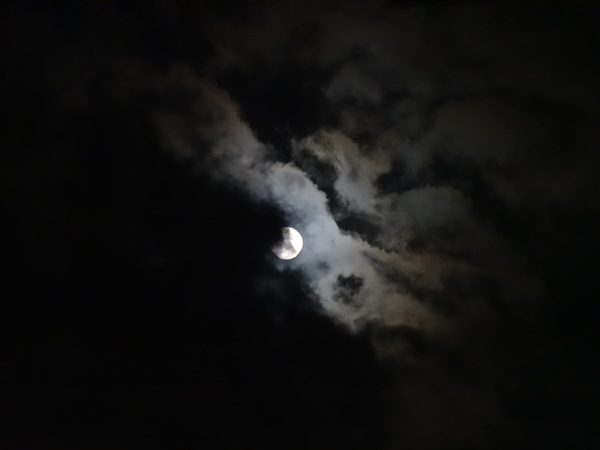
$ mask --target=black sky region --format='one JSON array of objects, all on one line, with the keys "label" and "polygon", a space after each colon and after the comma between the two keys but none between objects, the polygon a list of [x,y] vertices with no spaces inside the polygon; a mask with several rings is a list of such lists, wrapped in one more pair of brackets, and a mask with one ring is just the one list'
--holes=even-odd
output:
[{"label": "black sky region", "polygon": [[[509,7],[501,3],[362,1],[187,1],[89,2],[12,1],[1,7],[0,276],[0,446],[1,450],[92,449],[594,449],[600,445],[598,232],[600,228],[598,157],[600,114],[600,9],[563,2],[536,2]],[[270,252],[282,226],[295,226],[305,234],[306,247],[296,263],[282,266]],[[416,323],[386,308],[406,300],[426,311]],[[335,130],[356,144],[357,152],[339,148]],[[293,167],[296,184],[276,181],[284,167]],[[237,169],[239,146],[250,155],[249,169]],[[370,161],[382,165],[374,177],[361,178]],[[307,204],[286,203],[285,189]],[[245,150],[245,142],[253,139],[261,150]],[[341,235],[352,249],[342,258]],[[356,191],[377,202],[375,210]],[[339,235],[323,227],[335,222]],[[311,256],[329,244],[324,256]]]}]

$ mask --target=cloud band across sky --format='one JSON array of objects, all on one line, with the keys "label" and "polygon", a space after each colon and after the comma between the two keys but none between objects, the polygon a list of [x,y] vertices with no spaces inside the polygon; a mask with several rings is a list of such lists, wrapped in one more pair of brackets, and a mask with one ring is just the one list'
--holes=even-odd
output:
[{"label": "cloud band across sky", "polygon": [[[435,449],[440,448],[577,448],[576,436],[597,436],[595,416],[575,413],[599,399],[595,355],[598,284],[598,157],[600,108],[597,11],[420,5],[389,1],[191,2],[159,1],[140,8],[97,3],[92,11],[81,5],[73,14],[20,5],[10,9],[6,26],[6,89],[8,150],[2,177],[18,194],[7,217],[15,217],[14,271],[28,281],[32,274],[50,280],[41,298],[52,300],[43,306],[57,318],[57,292],[68,291],[63,309],[106,311],[106,324],[121,320],[123,341],[149,355],[137,369],[146,376],[147,365],[164,375],[173,365],[181,368],[160,405],[173,405],[170,392],[184,378],[190,389],[181,395],[193,411],[200,411],[200,396],[213,399],[206,411],[225,410],[216,421],[230,437],[230,400],[240,411],[236,424],[243,428],[256,405],[301,405],[302,421],[265,406],[254,420],[287,424],[312,423],[319,436],[306,433],[295,448],[289,439],[281,448]],[[297,258],[284,262],[271,255],[269,239],[285,224],[301,231],[305,246]],[[172,334],[138,325],[153,314],[170,316]],[[122,366],[89,359],[90,368],[116,372],[133,360],[125,351]],[[40,338],[38,369],[53,354]],[[191,435],[198,430],[195,413],[175,418],[190,421]],[[103,343],[108,335],[102,322],[95,333]],[[135,403],[159,390],[152,385]],[[121,347],[109,339],[107,355]],[[74,335],[73,353],[84,359]],[[342,420],[360,409],[351,425]],[[129,287],[119,299],[121,281]]]}]

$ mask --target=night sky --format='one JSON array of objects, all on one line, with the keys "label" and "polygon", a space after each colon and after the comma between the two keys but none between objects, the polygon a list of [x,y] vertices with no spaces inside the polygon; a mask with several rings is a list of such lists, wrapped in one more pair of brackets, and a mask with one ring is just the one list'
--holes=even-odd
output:
[{"label": "night sky", "polygon": [[[185,0],[43,2],[14,0],[0,8],[0,450],[225,449],[339,450],[600,449],[600,264],[600,8],[576,6],[576,2],[516,2]],[[304,238],[303,252],[290,261],[279,260],[271,251],[285,225],[296,228]]]}]

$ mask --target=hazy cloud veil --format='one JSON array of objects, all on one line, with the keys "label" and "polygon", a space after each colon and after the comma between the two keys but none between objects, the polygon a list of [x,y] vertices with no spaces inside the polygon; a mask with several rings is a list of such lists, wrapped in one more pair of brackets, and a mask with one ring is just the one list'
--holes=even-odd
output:
[{"label": "hazy cloud veil", "polygon": [[[2,345],[2,420],[25,425],[12,436],[30,448],[63,448],[149,446],[155,448],[234,448],[385,449],[573,449],[598,447],[599,368],[598,363],[600,184],[600,33],[598,8],[560,8],[561,2],[534,2],[535,7],[487,1],[484,6],[396,0],[211,0],[193,1],[157,0],[150,2],[42,2],[16,1],[3,12],[2,139],[3,216],[5,309],[1,316],[13,333]],[[290,261],[277,260],[268,247],[279,225],[297,228],[305,242],[301,253]],[[36,428],[44,435],[38,443],[32,435]]]},{"label": "hazy cloud veil", "polygon": [[[261,130],[253,129],[235,95],[207,76],[182,66],[172,68],[170,76],[192,97],[192,116],[156,115],[166,147],[179,156],[196,159],[202,171],[241,187],[256,198],[276,203],[304,237],[304,250],[290,262],[272,261],[282,270],[299,270],[329,316],[356,331],[370,329],[380,354],[398,368],[397,385],[390,394],[392,429],[396,426],[395,414],[403,417],[399,442],[426,447],[455,441],[501,448],[513,439],[514,427],[501,411],[501,393],[519,389],[518,374],[541,354],[526,351],[538,343],[518,339],[540,310],[540,301],[547,293],[537,261],[560,252],[567,242],[551,242],[553,216],[586,214],[598,205],[592,194],[594,154],[589,142],[598,142],[593,126],[599,113],[590,74],[572,59],[564,42],[569,40],[546,21],[532,22],[492,10],[455,7],[433,10],[416,8],[358,9],[300,9],[275,5],[253,21],[233,29],[216,21],[210,30],[216,52],[212,71],[274,71],[286,63],[325,75],[316,87],[325,115],[322,124],[293,130],[276,142],[260,141]],[[456,371],[466,375],[471,384],[455,383]],[[561,157],[567,146],[571,156],[566,160]],[[457,360],[456,367],[447,367],[449,360]],[[435,422],[434,433],[425,424]],[[411,404],[409,415],[402,408]]]},{"label": "hazy cloud veil", "polygon": [[[193,117],[156,116],[168,146],[180,155],[201,158],[206,171],[245,187],[252,195],[277,202],[306,238],[306,248],[298,258],[288,264],[305,273],[328,312],[352,327],[369,320],[391,325],[409,324],[423,326],[439,322],[440,310],[478,308],[485,306],[439,298],[450,284],[461,284],[461,280],[501,278],[512,292],[506,298],[531,297],[538,288],[533,277],[515,263],[513,242],[481,209],[494,202],[501,204],[510,220],[527,196],[535,195],[544,174],[532,179],[528,171],[520,187],[514,184],[528,163],[537,171],[552,171],[552,161],[533,160],[529,147],[552,144],[552,123],[560,122],[563,111],[544,111],[542,105],[521,108],[519,68],[502,60],[503,54],[477,55],[478,45],[491,31],[477,28],[488,12],[484,11],[473,17],[470,11],[454,8],[446,11],[456,22],[441,21],[440,13],[400,8],[385,16],[361,16],[355,11],[302,13],[317,24],[315,38],[290,56],[302,64],[330,67],[332,75],[321,87],[324,105],[336,119],[307,135],[290,135],[291,160],[280,160],[269,142],[261,142],[244,118],[235,99],[223,89],[184,67],[173,68],[172,74],[197,102]],[[238,32],[223,36],[219,64],[242,67],[255,59],[277,66],[281,49],[266,44],[288,39],[278,27],[269,27],[260,21]],[[335,302],[339,282],[352,275],[362,280],[351,301]],[[263,20],[279,19],[292,36],[294,28],[291,17],[275,7]],[[264,40],[242,38],[256,29],[263,29]],[[496,77],[490,73],[491,67],[512,76]],[[553,179],[548,188],[556,189],[561,180]],[[194,142],[203,142],[202,149],[194,148]],[[549,28],[541,35],[551,40]],[[470,178],[465,182],[457,180],[465,174]]]}]

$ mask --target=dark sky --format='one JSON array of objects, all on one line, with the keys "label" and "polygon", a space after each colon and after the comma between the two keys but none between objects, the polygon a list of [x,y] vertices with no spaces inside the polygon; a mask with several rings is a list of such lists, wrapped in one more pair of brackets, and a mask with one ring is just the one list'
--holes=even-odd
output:
[{"label": "dark sky", "polygon": [[[13,1],[1,8],[0,245],[0,450],[217,449],[367,449],[371,450],[502,449],[591,449],[600,447],[599,279],[600,227],[600,9],[553,1],[510,7],[499,3],[364,1],[163,1],[113,2],[69,2]],[[304,248],[296,259],[281,262],[270,251],[284,225],[295,227],[304,237]]]}]

